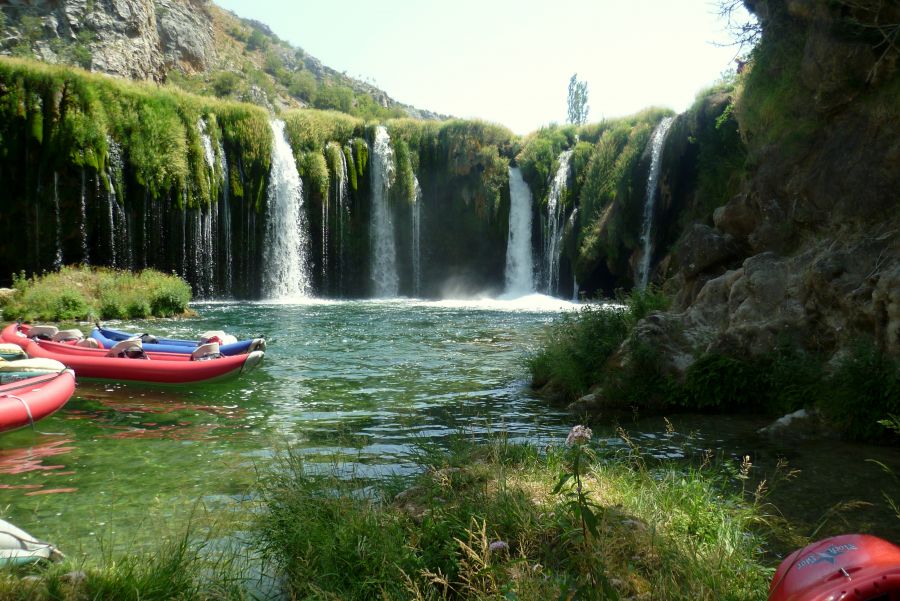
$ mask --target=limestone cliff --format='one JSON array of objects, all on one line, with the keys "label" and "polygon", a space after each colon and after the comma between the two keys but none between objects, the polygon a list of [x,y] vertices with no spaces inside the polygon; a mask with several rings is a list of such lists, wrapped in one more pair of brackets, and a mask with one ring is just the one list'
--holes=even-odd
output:
[{"label": "limestone cliff", "polygon": [[677,298],[671,312],[653,315],[637,327],[638,335],[661,349],[668,373],[679,375],[703,352],[763,354],[783,342],[833,358],[858,339],[869,339],[891,354],[900,355],[900,101],[900,74],[897,45],[900,16],[900,4],[873,1],[747,0],[746,5],[758,16],[763,33],[733,107],[747,151],[746,176],[741,191],[700,222],[686,227],[661,265],[670,274],[665,285]]},{"label": "limestone cliff", "polygon": [[398,102],[373,85],[351,78],[324,65],[317,59],[278,39],[266,25],[239,17],[218,7],[209,0],[7,0],[0,11],[0,54],[37,58],[45,62],[75,65],[93,71],[132,79],[174,83],[194,93],[225,96],[266,106],[286,108],[306,106],[316,85],[346,88],[385,109],[395,109],[402,115],[432,119],[435,115]]}]

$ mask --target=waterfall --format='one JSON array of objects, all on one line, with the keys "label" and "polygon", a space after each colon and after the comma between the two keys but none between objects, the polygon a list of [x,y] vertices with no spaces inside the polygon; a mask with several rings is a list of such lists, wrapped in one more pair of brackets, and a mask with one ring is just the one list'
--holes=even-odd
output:
[{"label": "waterfall", "polygon": [[641,234],[642,254],[635,279],[638,288],[642,290],[646,288],[649,278],[650,265],[652,256],[652,225],[662,152],[666,136],[674,120],[674,117],[666,117],[656,127],[651,138],[651,164],[648,176]]},{"label": "waterfall", "polygon": [[285,123],[280,120],[274,120],[269,122],[273,133],[272,162],[268,192],[268,217],[266,225],[264,291],[269,298],[306,297],[310,295],[311,289],[307,254],[308,228],[303,207],[302,185],[291,148],[285,135]]},{"label": "waterfall", "polygon": [[337,168],[335,187],[335,200],[336,226],[337,230],[336,235],[337,256],[339,275],[338,292],[343,294],[344,286],[344,234],[345,216],[350,213],[349,200],[348,171],[347,158],[343,148],[338,147],[341,160]]},{"label": "waterfall", "polygon": [[81,172],[80,208],[80,228],[79,226],[81,244],[82,260],[83,264],[90,264],[89,247],[87,233],[87,221],[86,198],[86,174],[83,166]]},{"label": "waterfall", "polygon": [[214,168],[215,162],[215,156],[211,139],[207,132],[207,124],[202,118],[198,118],[197,126],[200,133],[201,144],[204,154],[204,158],[208,168],[211,172]]},{"label": "waterfall", "polygon": [[108,229],[110,257],[112,266],[118,268],[133,268],[132,257],[128,231],[128,220],[124,210],[117,198],[117,182],[122,173],[124,166],[121,147],[113,138],[107,137],[109,153],[106,175],[108,185],[107,204]]},{"label": "waterfall", "polygon": [[63,261],[61,238],[61,220],[60,207],[58,193],[58,174],[55,170],[53,173],[53,198],[54,208],[55,230],[55,241],[54,270],[58,270],[62,267]]},{"label": "waterfall", "polygon": [[532,252],[532,195],[518,168],[510,167],[509,172],[510,205],[509,224],[505,271],[505,295],[512,297],[524,296],[534,291],[533,261]]},{"label": "waterfall", "polygon": [[547,213],[544,246],[544,266],[543,283],[546,294],[554,295],[558,292],[559,282],[559,272],[563,229],[564,209],[562,205],[563,195],[567,189],[572,150],[565,150],[558,156],[558,169],[550,183],[547,205]]},{"label": "waterfall", "polygon": [[418,180],[414,175],[414,192],[413,205],[411,213],[411,237],[412,243],[411,248],[412,256],[413,278],[413,295],[417,297],[421,296],[421,245],[420,241],[421,219],[421,203],[422,191]]},{"label": "waterfall", "polygon": [[371,276],[374,286],[374,297],[397,297],[399,289],[399,281],[396,264],[395,238],[392,215],[388,201],[388,193],[393,183],[395,172],[392,149],[388,132],[384,126],[377,126],[371,156],[372,198],[370,235],[371,239]]},{"label": "waterfall", "polygon": [[227,295],[232,295],[233,277],[232,239],[231,222],[230,191],[230,183],[228,167],[224,149],[220,138],[217,149],[222,183],[221,205],[220,209],[222,234],[221,239],[221,255],[224,259],[224,290]]},{"label": "waterfall", "polygon": [[320,262],[321,266],[321,288],[323,291],[327,290],[328,274],[329,236],[330,229],[329,222],[330,195],[323,195],[321,203],[321,258]]}]

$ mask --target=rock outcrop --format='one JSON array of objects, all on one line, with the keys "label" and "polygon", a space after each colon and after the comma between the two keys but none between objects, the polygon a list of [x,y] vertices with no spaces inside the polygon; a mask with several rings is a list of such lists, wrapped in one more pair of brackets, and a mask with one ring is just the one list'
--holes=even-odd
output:
[{"label": "rock outcrop", "polygon": [[[900,75],[897,50],[878,42],[877,23],[900,23],[900,7],[883,3],[815,2],[811,0],[758,0],[746,3],[761,19],[764,48],[756,53],[768,62],[751,67],[765,70],[770,87],[787,86],[777,78],[795,78],[793,96],[780,96],[781,110],[796,111],[774,123],[762,121],[748,93],[736,111],[753,164],[742,191],[715,210],[711,225],[689,225],[664,264],[675,271],[666,285],[677,293],[672,312],[653,315],[637,326],[637,334],[660,349],[667,371],[681,373],[704,351],[758,355],[786,342],[829,357],[864,337],[890,353],[900,354],[900,105],[895,101]],[[746,86],[761,85],[748,78]],[[769,96],[783,92],[764,90]]]},{"label": "rock outcrop", "polygon": [[[38,56],[47,62],[64,62],[73,47],[80,47],[85,53],[81,64],[95,71],[133,79],[163,81],[168,71],[176,65],[192,71],[206,70],[213,53],[212,25],[207,10],[208,0],[67,0],[60,2],[48,0],[11,0],[5,11],[10,38],[4,42],[3,52],[8,53],[18,46],[31,45]],[[28,21],[26,17],[39,18],[39,25]]]}]

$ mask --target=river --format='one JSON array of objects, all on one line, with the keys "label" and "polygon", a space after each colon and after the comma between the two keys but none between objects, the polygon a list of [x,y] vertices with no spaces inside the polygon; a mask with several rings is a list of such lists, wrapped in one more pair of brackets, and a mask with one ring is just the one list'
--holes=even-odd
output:
[{"label": "river", "polygon": [[[104,550],[152,546],[163,532],[175,532],[199,513],[220,513],[253,496],[257,475],[279,449],[289,445],[304,454],[311,469],[333,470],[335,465],[356,475],[379,477],[416,471],[415,450],[422,444],[446,444],[458,434],[478,438],[505,431],[510,440],[546,444],[562,441],[574,418],[529,394],[524,359],[544,327],[573,305],[536,296],[521,302],[318,301],[299,304],[197,303],[198,318],[109,324],[171,337],[193,337],[200,331],[220,328],[239,337],[265,336],[269,347],[261,368],[243,378],[204,386],[169,388],[79,381],[75,396],[60,412],[30,428],[0,436],[0,511],[4,518],[76,557]],[[677,458],[709,447],[726,459],[752,454],[757,479],[772,469],[778,457],[786,456],[802,473],[792,481],[778,486],[774,498],[785,516],[807,535],[836,503],[859,498],[873,504],[844,511],[848,525],[831,520],[822,531],[863,529],[896,539],[900,529],[880,495],[896,486],[871,459],[877,459],[900,473],[900,455],[892,449],[827,441],[772,441],[754,435],[762,421],[753,417],[679,416],[672,418],[677,432],[669,433],[660,417],[624,424],[637,442],[651,453]],[[621,445],[611,429],[605,435],[610,445]]]}]

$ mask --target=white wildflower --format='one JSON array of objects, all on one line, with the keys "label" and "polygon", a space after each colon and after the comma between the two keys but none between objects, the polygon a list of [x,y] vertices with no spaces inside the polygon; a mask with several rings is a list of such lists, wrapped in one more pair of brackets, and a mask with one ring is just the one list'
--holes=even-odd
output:
[{"label": "white wildflower", "polygon": [[572,428],[567,437],[566,441],[566,445],[569,446],[584,444],[588,443],[592,436],[592,429],[582,425],[577,425]]}]

